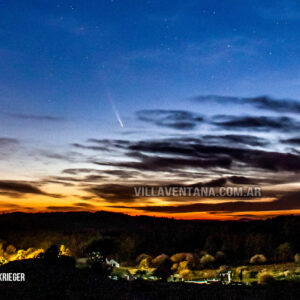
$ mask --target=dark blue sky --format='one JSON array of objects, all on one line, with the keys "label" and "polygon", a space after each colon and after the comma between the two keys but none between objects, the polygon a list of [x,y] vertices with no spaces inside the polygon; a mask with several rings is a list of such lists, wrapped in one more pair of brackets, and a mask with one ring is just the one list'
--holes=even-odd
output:
[{"label": "dark blue sky", "polygon": [[143,106],[156,106],[160,101],[170,106],[172,102],[179,102],[184,98],[201,94],[214,94],[244,96],[254,96],[262,94],[269,94],[278,97],[289,97],[298,98],[300,90],[299,73],[299,40],[300,4],[294,1],[180,1],[2,1],[1,6],[0,34],[1,38],[1,109],[26,113],[42,113],[74,116],[92,112],[100,104],[108,115],[105,89],[111,89],[123,114]]},{"label": "dark blue sky", "polygon": [[[284,112],[284,116],[293,120],[280,119],[282,110],[273,108],[271,103],[261,111],[266,102],[249,103],[248,98],[269,95],[268,99],[288,106],[290,99],[300,99],[300,2],[295,0],[281,1],[254,0],[248,1],[212,1],[117,0],[89,1],[19,1],[0,1],[0,111],[1,117],[0,138],[13,139],[22,145],[18,155],[8,159],[4,168],[10,168],[8,180],[23,179],[29,168],[31,181],[50,174],[58,173],[71,161],[87,165],[99,154],[86,157],[73,144],[85,143],[89,138],[138,140],[146,138],[176,137],[202,135],[249,133],[271,140],[268,150],[297,152],[278,141],[284,138],[293,138],[297,131],[298,112],[293,107]],[[127,158],[123,153],[106,153],[103,158],[108,161],[117,157]],[[236,120],[240,115],[257,116],[259,120],[248,119]],[[47,159],[58,159],[61,154],[61,161],[54,166]],[[62,159],[67,152],[71,158],[67,162]],[[241,97],[229,100],[223,96]],[[221,128],[217,120],[223,122]],[[218,95],[214,98],[204,96]]]}]

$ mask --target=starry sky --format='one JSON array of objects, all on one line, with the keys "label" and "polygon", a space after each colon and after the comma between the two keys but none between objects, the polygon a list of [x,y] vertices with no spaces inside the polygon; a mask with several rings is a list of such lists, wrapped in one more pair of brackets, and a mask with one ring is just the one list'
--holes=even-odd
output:
[{"label": "starry sky", "polygon": [[[300,214],[300,34],[300,2],[295,0],[278,1],[260,0],[242,1],[192,0],[182,1],[172,0],[32,1],[0,1],[0,211],[94,211],[101,210],[190,219],[215,219],[264,218],[284,214]],[[133,186],[157,185],[190,186],[195,184],[229,186],[261,186],[263,197],[254,199],[226,198],[139,198],[134,195]]]}]

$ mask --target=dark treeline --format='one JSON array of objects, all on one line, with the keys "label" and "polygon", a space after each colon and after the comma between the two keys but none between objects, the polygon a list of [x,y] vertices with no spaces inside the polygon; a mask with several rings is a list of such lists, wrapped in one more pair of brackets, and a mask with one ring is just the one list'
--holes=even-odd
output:
[{"label": "dark treeline", "polygon": [[103,241],[108,241],[109,249],[105,249],[109,254],[113,254],[119,259],[125,261],[134,260],[140,253],[146,253],[154,256],[164,253],[168,255],[183,252],[199,253],[205,251],[213,255],[220,251],[225,253],[227,262],[239,264],[247,262],[252,255],[259,254],[264,254],[270,262],[275,261],[285,261],[292,260],[294,254],[300,252],[299,230],[300,226],[300,217],[294,216],[283,216],[272,219],[242,222],[243,221],[213,221],[215,222],[177,220],[164,218],[158,218],[141,216],[133,217],[121,214],[104,212],[91,213],[85,212],[70,212],[66,213],[43,213],[35,214],[15,213],[0,215],[0,238],[4,244],[13,244],[16,248],[41,247],[46,248],[55,243],[65,244],[72,252],[74,256],[82,256],[86,250],[103,250]]}]

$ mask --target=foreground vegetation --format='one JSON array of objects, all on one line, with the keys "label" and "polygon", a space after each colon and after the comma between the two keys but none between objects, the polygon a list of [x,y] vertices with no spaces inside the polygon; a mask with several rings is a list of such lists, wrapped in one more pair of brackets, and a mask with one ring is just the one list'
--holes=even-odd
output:
[{"label": "foreground vegetation", "polygon": [[50,263],[40,259],[25,260],[12,262],[0,267],[1,272],[26,272],[26,282],[0,282],[0,299],[21,299],[25,300],[40,299],[63,299],[67,300],[82,299],[163,299],[225,299],[236,300],[241,299],[245,300],[256,299],[284,299],[295,300],[300,298],[300,285],[294,281],[277,281],[263,285],[248,286],[244,285],[240,286],[225,286],[217,284],[211,285],[202,285],[180,282],[175,283],[169,282],[136,280],[132,281],[122,280],[111,280],[103,276],[91,268],[83,269],[77,269],[70,265],[68,266],[57,263]]},{"label": "foreground vegetation", "polygon": [[[156,299],[162,298],[169,299],[272,299],[271,295],[281,295],[281,299],[298,299],[300,276],[300,242],[298,238],[300,227],[300,218],[295,216],[277,218],[264,221],[238,222],[212,222],[190,221],[143,217],[134,217],[118,214],[100,212],[95,214],[87,213],[9,214],[0,216],[0,266],[1,272],[13,271],[26,273],[26,283],[8,283],[0,282],[0,292],[8,298],[14,289],[18,293],[26,295],[21,299],[34,299],[33,294],[49,293],[50,298],[60,291],[65,299],[82,299],[83,294],[89,299],[96,299],[101,294],[103,299]],[[219,282],[206,286],[192,283],[223,279],[230,272],[230,279],[225,286]],[[118,267],[108,264],[113,258]]]}]

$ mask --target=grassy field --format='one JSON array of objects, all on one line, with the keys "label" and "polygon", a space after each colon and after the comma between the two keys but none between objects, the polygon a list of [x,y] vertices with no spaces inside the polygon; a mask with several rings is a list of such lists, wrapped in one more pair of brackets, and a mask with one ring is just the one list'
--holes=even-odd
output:
[{"label": "grassy field", "polygon": [[[26,282],[0,282],[0,299],[15,299],[30,300],[37,299],[41,300],[48,299],[57,299],[74,300],[87,299],[91,300],[96,299],[147,300],[168,299],[184,300],[189,299],[205,300],[209,299],[224,300],[249,300],[253,299],[260,300],[270,299],[291,300],[296,300],[300,299],[300,284],[292,280],[276,281],[271,284],[247,286],[248,285],[236,286],[223,286],[219,284],[211,285],[203,285],[180,282],[169,282],[138,280],[129,281],[125,280],[111,280],[98,275],[90,269],[80,269],[45,263],[43,260],[24,260],[9,263],[0,267],[0,272],[24,272],[26,275]],[[279,272],[289,265],[276,266]]]},{"label": "grassy field", "polygon": [[[276,264],[252,265],[242,266],[238,266],[232,267],[228,266],[233,273],[233,281],[241,281],[240,275],[241,269],[245,270],[243,272],[242,282],[246,284],[252,283],[258,281],[261,276],[265,274],[270,275],[276,280],[287,280],[300,281],[300,266],[294,263],[280,263]],[[181,276],[185,281],[189,280],[196,281],[201,281],[201,280],[217,278],[219,277],[219,270],[215,269],[204,269],[202,270],[186,270],[186,272],[182,272],[183,276]],[[124,277],[125,274],[129,274],[133,276],[143,274],[142,279],[153,279],[153,274],[154,268],[141,269],[134,267],[121,267],[116,269],[115,269],[113,274],[117,276]]]}]

